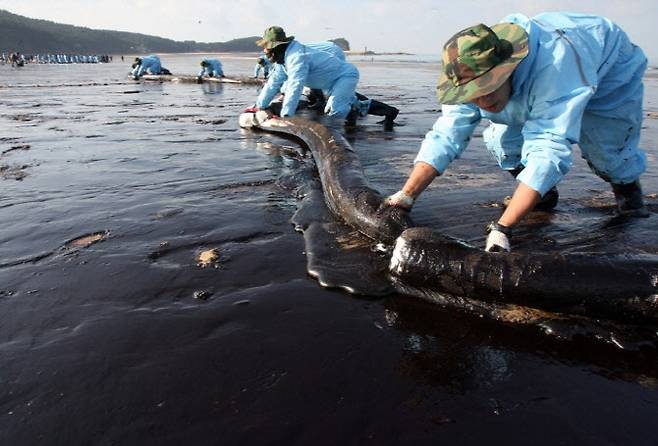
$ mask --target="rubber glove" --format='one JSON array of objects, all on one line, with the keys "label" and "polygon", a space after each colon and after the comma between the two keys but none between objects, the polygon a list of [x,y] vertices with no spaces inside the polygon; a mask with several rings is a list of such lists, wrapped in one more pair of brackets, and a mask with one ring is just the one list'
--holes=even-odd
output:
[{"label": "rubber glove", "polygon": [[387,197],[384,201],[385,204],[391,206],[398,207],[405,210],[410,211],[414,203],[414,199],[410,196],[401,190],[394,194]]},{"label": "rubber glove", "polygon": [[509,237],[511,237],[511,228],[504,226],[492,221],[487,227],[486,231],[488,235],[486,240],[485,251],[490,252],[510,252],[510,246]]}]

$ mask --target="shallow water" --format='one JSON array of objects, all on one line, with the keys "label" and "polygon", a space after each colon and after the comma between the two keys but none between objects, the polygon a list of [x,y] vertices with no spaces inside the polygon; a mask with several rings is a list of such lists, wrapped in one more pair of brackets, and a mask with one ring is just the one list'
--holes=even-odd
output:
[{"label": "shallow water", "polygon": [[[656,444],[652,422],[658,409],[658,357],[655,338],[647,337],[644,347],[630,351],[590,338],[561,339],[543,334],[537,327],[500,323],[463,310],[442,308],[411,297],[364,298],[322,288],[306,272],[305,238],[289,223],[298,207],[296,191],[312,177],[312,163],[293,140],[238,129],[236,116],[255,99],[258,89],[252,86],[135,83],[126,79],[128,62],[104,65],[0,67],[0,166],[2,170],[0,206],[0,444],[132,444],[150,442],[161,444],[341,444],[480,443],[494,439],[514,444]],[[648,79],[643,143],[650,163],[642,182],[652,214],[647,220],[619,221],[614,218],[612,194],[576,154],[574,168],[560,186],[561,201],[554,214],[535,213],[514,236],[517,249],[556,249],[566,251],[658,253],[656,230],[658,80]],[[349,137],[373,186],[384,193],[395,192],[404,181],[423,135],[436,119],[439,108],[433,96],[437,65],[358,61],[362,77],[359,91],[401,108],[400,126],[386,134],[371,116]],[[483,226],[501,211],[495,204],[514,189],[513,179],[496,168],[477,135],[467,153],[421,197],[413,213],[415,222],[483,246]],[[163,64],[175,73],[195,73],[199,56],[163,56]],[[226,74],[250,74],[254,57],[224,57]],[[219,260],[205,269],[197,265],[198,254],[216,247]],[[331,259],[336,268],[351,256]]]}]

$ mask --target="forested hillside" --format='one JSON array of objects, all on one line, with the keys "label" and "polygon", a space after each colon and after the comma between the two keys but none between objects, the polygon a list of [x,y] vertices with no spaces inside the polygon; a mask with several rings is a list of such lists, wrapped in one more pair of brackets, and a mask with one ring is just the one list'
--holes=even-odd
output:
[{"label": "forested hillside", "polygon": [[136,33],[100,30],[61,24],[49,21],[33,19],[13,14],[4,10],[0,10],[0,51],[18,51],[25,53],[124,54],[122,53],[178,52],[256,52],[261,50],[255,44],[257,36],[236,39],[226,42],[201,43],[193,41],[179,41]]},{"label": "forested hillside", "polygon": [[[173,53],[192,52],[258,52],[262,50],[254,43],[260,36],[245,37],[223,42],[204,43],[193,41],[179,41],[136,33],[92,29],[62,24],[44,20],[33,19],[0,10],[0,52],[19,51],[26,54],[47,53],[100,54],[139,54],[155,52]],[[332,40],[345,50],[349,50],[349,42],[343,38]]]}]

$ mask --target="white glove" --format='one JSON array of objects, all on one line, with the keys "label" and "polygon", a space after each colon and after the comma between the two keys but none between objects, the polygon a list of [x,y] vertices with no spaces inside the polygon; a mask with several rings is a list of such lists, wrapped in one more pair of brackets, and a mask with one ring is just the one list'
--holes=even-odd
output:
[{"label": "white glove", "polygon": [[391,206],[398,207],[405,210],[410,211],[414,203],[414,199],[410,196],[401,190],[383,200],[385,204]]},{"label": "white glove", "polygon": [[245,128],[258,127],[265,122],[269,120],[272,116],[272,114],[265,110],[259,110],[255,112],[248,112],[242,113],[239,117],[239,123],[240,127]]},{"label": "white glove", "polygon": [[488,234],[485,247],[485,252],[510,252],[510,247],[509,236],[511,236],[511,229],[496,223],[492,222],[488,225],[486,230]]}]

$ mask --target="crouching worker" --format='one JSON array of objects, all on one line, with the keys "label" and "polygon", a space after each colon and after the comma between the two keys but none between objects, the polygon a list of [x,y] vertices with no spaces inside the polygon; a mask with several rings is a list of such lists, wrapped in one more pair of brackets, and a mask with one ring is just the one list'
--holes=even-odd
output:
[{"label": "crouching worker", "polygon": [[140,78],[143,74],[163,75],[167,75],[171,74],[170,71],[162,67],[159,56],[154,55],[150,55],[142,58],[136,57],[132,66],[133,69],[131,73],[132,77],[136,80]]},{"label": "crouching worker", "polygon": [[606,18],[568,13],[545,13],[532,18],[518,14],[509,16],[491,28],[481,24],[466,29],[454,35],[444,46],[442,71],[437,88],[438,99],[443,105],[442,114],[422,143],[412,171],[402,190],[386,199],[390,205],[410,209],[418,195],[463,152],[482,117],[492,122],[483,135],[488,148],[495,156],[500,166],[516,177],[518,185],[502,216],[487,227],[486,251],[509,251],[512,228],[534,209],[552,209],[558,202],[557,184],[572,166],[572,145],[578,142],[583,156],[594,173],[610,184],[615,196],[619,213],[634,216],[648,216],[638,178],[645,170],[645,154],[639,148],[643,92],[642,76],[648,63],[642,50],[631,42],[623,30]]},{"label": "crouching worker", "polygon": [[256,64],[254,68],[254,78],[258,78],[261,71],[263,71],[264,79],[267,79],[269,75],[271,67],[271,63],[270,62],[265,54],[263,54],[257,58]]},{"label": "crouching worker", "polygon": [[224,75],[221,62],[217,59],[203,59],[200,64],[201,68],[198,75],[198,80],[201,81],[204,76],[208,77],[212,77],[219,78],[224,77]]},{"label": "crouching worker", "polygon": [[267,82],[259,94],[256,105],[257,109],[264,109],[268,107],[283,85],[287,81],[281,112],[282,117],[291,116],[295,114],[304,87],[325,91],[327,99],[324,111],[327,115],[341,119],[346,119],[347,124],[352,118],[355,122],[359,109],[355,91],[359,78],[359,73],[355,66],[342,60],[327,52],[318,50],[295,41],[293,36],[287,37],[283,29],[274,25],[266,30],[263,38],[257,41],[258,45],[264,48],[266,55],[276,67],[270,75]]}]

